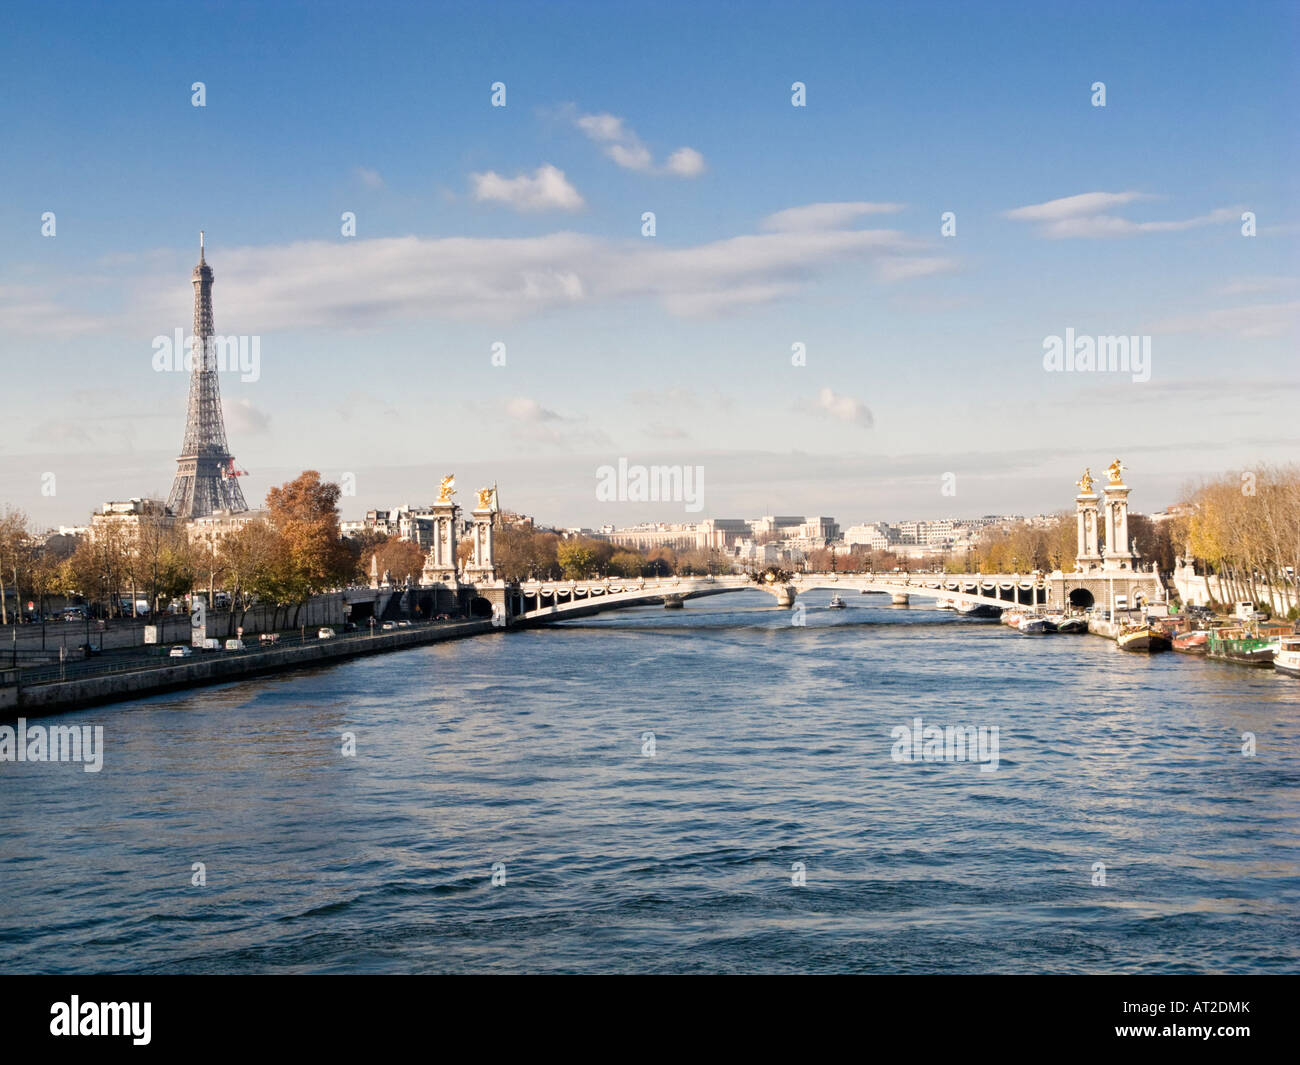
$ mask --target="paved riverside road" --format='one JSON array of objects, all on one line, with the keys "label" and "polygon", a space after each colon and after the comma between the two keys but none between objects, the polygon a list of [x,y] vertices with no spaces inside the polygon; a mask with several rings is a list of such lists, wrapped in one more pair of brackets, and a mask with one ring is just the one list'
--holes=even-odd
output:
[{"label": "paved riverside road", "polygon": [[[183,643],[188,646],[189,629],[187,616],[183,642],[180,638],[159,646],[125,646],[112,650],[107,643],[104,653],[82,658],[80,652],[70,649],[68,659],[62,663],[57,662],[35,661],[35,655],[19,656],[19,681],[23,686],[102,675],[160,668],[195,661],[200,656],[240,657],[266,651],[320,643],[317,633],[319,626],[311,626],[303,633],[301,629],[281,633],[275,645],[262,644],[255,635],[245,641],[245,650],[233,651],[221,650],[194,650],[192,657],[170,658],[171,647]],[[372,632],[367,626],[349,634],[336,627],[334,640],[340,642],[367,640],[385,634],[378,624]],[[399,632],[435,628],[448,628],[456,625],[457,621],[432,621],[402,626],[393,631]],[[30,663],[24,666],[24,657]]]}]

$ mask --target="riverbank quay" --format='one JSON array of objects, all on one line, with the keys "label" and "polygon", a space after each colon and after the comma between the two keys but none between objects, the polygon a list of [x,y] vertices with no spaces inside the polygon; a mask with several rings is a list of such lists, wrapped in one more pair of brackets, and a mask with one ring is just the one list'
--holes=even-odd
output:
[{"label": "riverbank quay", "polygon": [[201,651],[188,658],[154,657],[119,663],[109,660],[71,676],[50,676],[47,670],[36,678],[24,677],[24,671],[0,671],[0,720],[39,717],[101,704],[135,699],[174,690],[199,687],[327,664],[345,659],[403,650],[427,644],[502,631],[489,620],[432,622],[386,632],[346,634],[327,639],[309,639],[290,645],[279,644],[271,648],[252,647],[244,651]]},{"label": "riverbank quay", "polygon": [[[149,646],[147,631],[152,626],[157,644],[190,643],[193,622],[188,612],[175,614],[167,613],[149,617],[121,617],[104,620],[86,616],[70,622],[51,617],[45,621],[0,626],[0,667],[20,668],[34,662],[59,661],[61,651],[65,657],[81,657],[81,648],[87,645],[105,652]],[[380,620],[418,619],[403,609],[400,593],[366,588],[351,588],[340,591],[318,594],[295,608],[258,603],[242,609],[208,608],[205,618],[205,636],[223,639],[235,637],[241,628],[246,635],[322,626],[341,626],[350,621],[361,626],[372,616]]]}]

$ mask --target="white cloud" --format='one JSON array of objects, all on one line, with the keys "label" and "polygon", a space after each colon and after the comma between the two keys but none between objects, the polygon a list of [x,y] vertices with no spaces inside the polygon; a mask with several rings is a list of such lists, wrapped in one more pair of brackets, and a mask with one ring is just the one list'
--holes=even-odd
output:
[{"label": "white cloud", "polygon": [[906,205],[895,203],[846,202],[826,202],[786,209],[767,216],[762,222],[762,228],[768,231],[787,232],[841,228],[863,215],[899,213]]},{"label": "white cloud", "polygon": [[256,408],[247,397],[234,400],[226,399],[224,405],[226,418],[232,431],[239,435],[260,434],[270,431],[271,414]]},{"label": "white cloud", "polygon": [[548,163],[537,169],[531,176],[523,174],[513,178],[505,178],[493,171],[470,174],[474,198],[480,202],[501,202],[519,211],[527,212],[551,210],[577,211],[583,208],[584,200],[562,171]]},{"label": "white cloud", "polygon": [[377,170],[358,166],[354,172],[359,181],[367,188],[376,190],[384,188],[385,184],[383,177]]},{"label": "white cloud", "polygon": [[1240,215],[1238,209],[1225,207],[1192,218],[1177,220],[1137,222],[1105,213],[1107,209],[1141,200],[1156,199],[1152,195],[1129,191],[1120,193],[1092,192],[1022,207],[1003,212],[1006,218],[1039,223],[1038,235],[1052,239],[1129,237],[1147,233],[1176,232],[1207,225],[1234,220]]},{"label": "white cloud", "polygon": [[569,105],[561,111],[592,141],[603,146],[606,155],[622,168],[645,173],[667,174],[682,177],[695,177],[705,172],[706,164],[703,155],[694,148],[682,147],[672,152],[663,166],[656,166],[652,152],[622,118],[608,113],[578,114],[575,107]]},{"label": "white cloud", "polygon": [[862,401],[850,396],[836,393],[829,387],[824,387],[819,390],[817,403],[821,409],[837,419],[868,428],[873,427],[873,418],[871,412]]},{"label": "white cloud", "polygon": [[957,272],[959,264],[955,259],[937,256],[923,257],[882,258],[876,265],[876,276],[880,281],[893,282],[940,274]]},{"label": "white cloud", "polygon": [[527,397],[513,397],[506,401],[505,408],[506,412],[509,417],[518,421],[529,422],[554,421],[561,419],[558,414],[541,406],[537,400]]},{"label": "white cloud", "polygon": [[665,166],[667,172],[684,177],[693,177],[703,173],[706,167],[703,155],[695,149],[688,147],[682,147],[670,155]]},{"label": "white cloud", "polygon": [[[612,240],[564,231],[523,238],[425,237],[361,238],[225,248],[213,262],[220,278],[222,321],[248,335],[295,328],[360,329],[426,320],[514,321],[563,308],[590,307],[631,300],[654,300],[675,316],[692,317],[721,315],[789,298],[839,272],[876,269],[876,280],[886,282],[949,269],[951,261],[928,256],[928,243],[889,229],[823,229],[743,234],[695,245],[677,246],[642,239]],[[145,273],[130,274],[119,267],[82,285],[0,287],[0,328],[29,335],[73,335],[93,329],[138,333],[148,354],[148,339],[182,326],[190,258],[179,269],[174,258],[169,268],[147,264]],[[85,290],[102,294],[93,309],[82,302]],[[96,309],[109,303],[121,309],[108,318]]]},{"label": "white cloud", "polygon": [[[566,416],[545,407],[533,397],[515,396],[505,402],[505,411],[511,423],[509,431],[511,437],[526,444],[529,448],[542,447],[566,451],[607,445],[610,441],[604,432],[589,425],[587,418],[580,416]],[[495,408],[490,405],[483,405],[485,415]]]},{"label": "white cloud", "polygon": [[1058,199],[1005,211],[1005,216],[1012,219],[1029,221],[1048,222],[1083,215],[1096,215],[1111,207],[1121,206],[1138,200],[1153,198],[1146,194],[1130,191],[1121,193],[1092,192]]}]

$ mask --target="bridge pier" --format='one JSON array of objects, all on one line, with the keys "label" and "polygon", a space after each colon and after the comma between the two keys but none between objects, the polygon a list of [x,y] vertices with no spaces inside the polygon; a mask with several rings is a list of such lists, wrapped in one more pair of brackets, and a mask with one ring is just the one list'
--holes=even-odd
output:
[{"label": "bridge pier", "polygon": [[790,585],[785,585],[775,590],[775,594],[778,607],[788,608],[793,608],[797,597],[796,589]]},{"label": "bridge pier", "polygon": [[663,605],[665,609],[684,609],[684,601],[681,595],[670,594],[664,596],[664,600]]},{"label": "bridge pier", "polygon": [[907,593],[892,593],[892,603],[895,605],[903,605],[905,606],[910,604],[910,595]]}]

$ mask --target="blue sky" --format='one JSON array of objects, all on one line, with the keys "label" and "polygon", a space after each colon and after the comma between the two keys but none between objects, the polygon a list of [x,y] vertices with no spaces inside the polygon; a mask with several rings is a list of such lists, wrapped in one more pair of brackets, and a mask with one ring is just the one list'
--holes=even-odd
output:
[{"label": "blue sky", "polygon": [[[1138,509],[1163,507],[1197,476],[1295,458],[1300,283],[1296,124],[1300,17],[1294,4],[121,4],[52,4],[7,13],[0,41],[0,376],[11,433],[0,434],[0,500],[44,523],[79,523],[103,499],[167,493],[183,429],[186,379],[153,370],[151,339],[189,326],[198,228],[207,229],[218,332],[260,337],[259,379],[222,378],[229,434],[251,500],[305,467],[356,477],[344,512],[431,498],[438,475],[455,470],[463,487],[498,480],[503,504],[567,525],[689,518],[680,504],[598,503],[595,467],[618,461],[703,465],[707,514],[832,513],[843,522],[1068,507],[1080,468],[1124,456]],[[1045,372],[1044,337],[1077,334],[1151,336],[1151,377]],[[792,82],[807,84],[807,107],[791,107]],[[340,235],[342,212],[356,213],[356,237]],[[506,83],[507,107],[489,105],[495,81]],[[956,213],[956,236],[940,235],[942,212]],[[192,82],[205,82],[206,107],[191,106]],[[1242,212],[1256,214],[1257,236],[1241,235]],[[1092,106],[1092,82],[1106,83],[1106,107]],[[656,236],[641,236],[644,211],[656,213]],[[793,343],[806,344],[807,365],[791,366]],[[56,236],[41,235],[45,211],[56,213]],[[506,366],[490,363],[496,341],[506,344]]]}]

